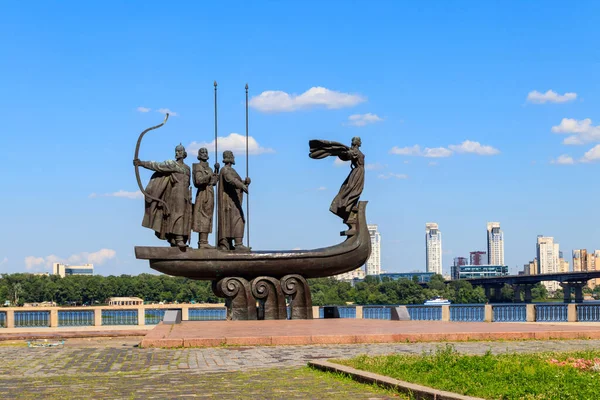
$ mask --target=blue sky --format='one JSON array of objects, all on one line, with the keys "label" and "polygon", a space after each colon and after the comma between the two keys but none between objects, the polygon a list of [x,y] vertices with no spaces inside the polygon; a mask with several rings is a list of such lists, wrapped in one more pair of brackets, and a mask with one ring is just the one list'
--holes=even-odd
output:
[{"label": "blue sky", "polygon": [[[99,275],[151,272],[146,262],[136,260],[132,252],[135,245],[164,245],[142,226],[143,201],[139,198],[131,159],[139,132],[162,121],[161,108],[175,113],[166,126],[145,136],[139,156],[146,161],[171,159],[179,142],[191,149],[213,140],[213,79],[219,82],[219,128],[221,143],[240,144],[232,133],[244,134],[244,84],[251,85],[250,134],[256,142],[250,157],[251,246],[256,249],[314,248],[335,244],[344,225],[327,208],[350,169],[331,160],[308,159],[308,140],[316,138],[350,143],[352,136],[361,136],[369,168],[362,198],[369,201],[368,221],[379,225],[382,236],[382,267],[389,271],[425,270],[424,223],[437,221],[443,234],[444,270],[448,270],[454,257],[485,249],[486,221],[499,221],[505,234],[505,257],[512,273],[534,257],[536,235],[554,236],[569,259],[572,248],[600,249],[600,225],[594,222],[600,192],[596,183],[600,153],[600,56],[594,46],[600,38],[595,16],[600,15],[600,3],[592,1],[566,2],[233,2],[222,6],[203,2],[15,2],[3,4],[0,28],[0,158],[4,166],[0,232],[0,272],[47,271],[52,261],[94,262]],[[244,154],[236,150],[238,171],[245,176]],[[192,153],[186,163],[197,161]]]}]

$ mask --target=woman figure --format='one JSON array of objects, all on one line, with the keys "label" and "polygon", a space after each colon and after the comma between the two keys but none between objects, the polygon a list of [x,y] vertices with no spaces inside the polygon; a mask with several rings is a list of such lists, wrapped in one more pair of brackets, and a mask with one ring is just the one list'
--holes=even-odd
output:
[{"label": "woman figure", "polygon": [[365,155],[360,151],[361,141],[360,137],[353,137],[350,148],[340,143],[321,140],[313,140],[309,141],[310,151],[309,157],[316,159],[321,159],[330,156],[336,156],[342,160],[351,162],[351,170],[348,176],[341,186],[340,190],[332,202],[329,210],[343,219],[344,223],[348,224],[351,229],[345,232],[346,235],[351,235],[355,233],[351,224],[354,222],[356,211],[355,207],[364,188],[364,164]]}]

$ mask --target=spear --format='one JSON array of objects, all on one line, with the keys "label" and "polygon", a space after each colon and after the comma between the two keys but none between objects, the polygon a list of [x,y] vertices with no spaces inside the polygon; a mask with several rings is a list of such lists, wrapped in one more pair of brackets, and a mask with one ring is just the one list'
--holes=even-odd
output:
[{"label": "spear", "polygon": [[[248,141],[248,95],[248,85],[247,82],[245,86],[246,106],[246,177],[249,178],[249,164]],[[250,225],[249,200],[249,194],[247,194],[247,208],[246,217],[247,239],[247,245],[250,249],[250,233],[249,229]]]},{"label": "spear", "polygon": [[[215,137],[214,141],[215,143],[215,163],[218,163],[218,152],[217,121],[217,83],[215,79],[214,84],[214,101],[215,121],[214,119]],[[218,185],[217,189],[215,205],[215,217],[216,221],[215,238],[215,247],[218,248],[219,234],[219,229],[218,208],[219,210],[218,203],[219,198],[218,195]],[[219,171],[214,171],[217,172]]]}]

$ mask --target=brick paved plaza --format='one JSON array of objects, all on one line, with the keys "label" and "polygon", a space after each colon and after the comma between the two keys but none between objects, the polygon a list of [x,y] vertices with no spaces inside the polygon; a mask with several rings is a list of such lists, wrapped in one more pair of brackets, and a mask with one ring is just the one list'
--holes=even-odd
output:
[{"label": "brick paved plaza", "polygon": [[[93,399],[135,399],[191,397],[240,399],[245,398],[339,398],[372,399],[388,398],[392,394],[345,380],[336,380],[305,368],[307,361],[315,359],[345,358],[360,354],[419,353],[432,350],[444,343],[409,343],[377,344],[238,347],[164,349],[136,347],[142,337],[105,339],[68,339],[63,348],[27,348],[23,341],[0,342],[0,398]],[[600,340],[564,340],[556,341],[458,342],[453,344],[458,351],[473,354],[482,354],[489,350],[495,353],[515,352],[565,351],[600,348]]]}]

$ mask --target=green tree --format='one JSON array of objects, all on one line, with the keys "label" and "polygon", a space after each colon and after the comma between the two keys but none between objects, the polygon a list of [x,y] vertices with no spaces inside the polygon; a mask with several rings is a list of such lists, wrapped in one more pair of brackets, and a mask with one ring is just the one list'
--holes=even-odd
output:
[{"label": "green tree", "polygon": [[444,290],[446,285],[443,276],[439,274],[434,274],[430,279],[430,280],[427,285],[430,289],[438,290],[442,291]]}]

